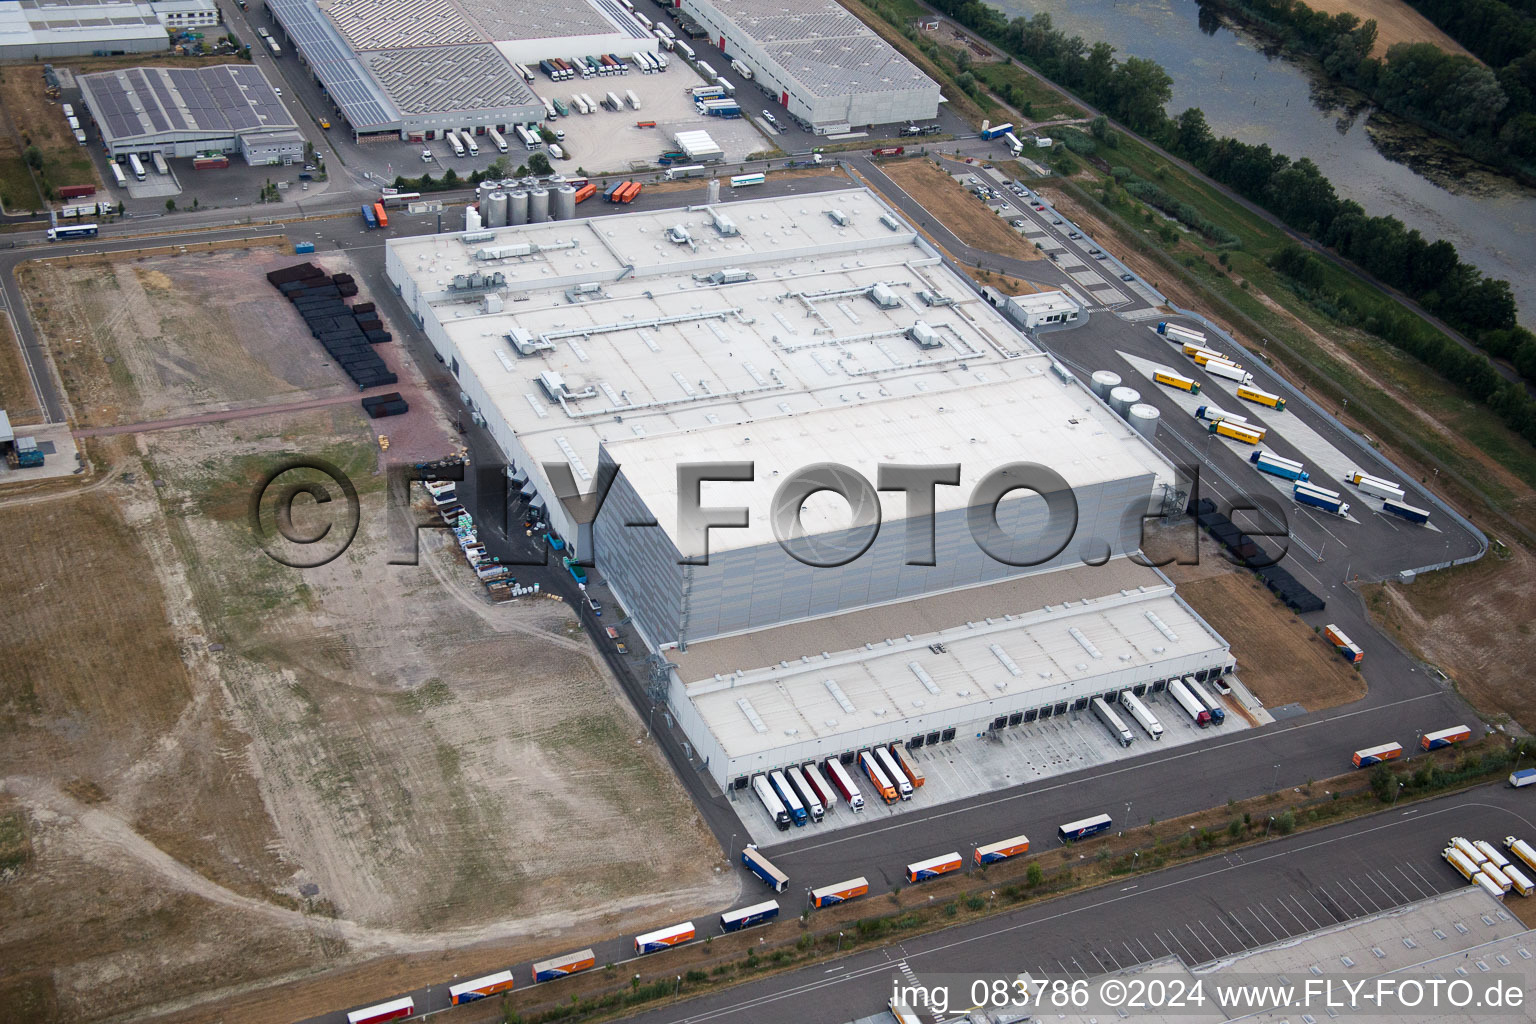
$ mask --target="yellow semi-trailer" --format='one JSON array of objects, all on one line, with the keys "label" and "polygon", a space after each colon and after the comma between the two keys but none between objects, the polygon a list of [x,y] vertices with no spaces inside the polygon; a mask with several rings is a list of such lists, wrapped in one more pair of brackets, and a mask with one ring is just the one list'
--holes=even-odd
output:
[{"label": "yellow semi-trailer", "polygon": [[1256,445],[1263,441],[1267,431],[1263,429],[1224,420],[1213,423],[1208,432],[1252,445]]},{"label": "yellow semi-trailer", "polygon": [[1152,378],[1157,383],[1184,391],[1193,394],[1198,395],[1200,391],[1200,386],[1198,382],[1178,374],[1166,371],[1155,371]]},{"label": "yellow semi-trailer", "polygon": [[1278,411],[1283,411],[1285,407],[1285,400],[1281,397],[1250,385],[1239,385],[1237,392],[1239,398],[1272,408]]}]

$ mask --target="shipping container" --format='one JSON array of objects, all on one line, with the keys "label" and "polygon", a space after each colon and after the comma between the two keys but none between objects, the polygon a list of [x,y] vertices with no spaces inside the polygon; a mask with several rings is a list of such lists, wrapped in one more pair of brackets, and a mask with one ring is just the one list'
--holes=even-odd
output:
[{"label": "shipping container", "polygon": [[758,851],[756,846],[749,844],[741,852],[741,862],[748,871],[755,875],[776,892],[782,892],[787,888],[788,876],[771,863],[767,858]]},{"label": "shipping container", "polygon": [[574,201],[579,204],[597,193],[597,186],[593,184],[588,183],[577,190]]},{"label": "shipping container", "polygon": [[815,907],[819,908],[845,902],[868,893],[869,886],[866,878],[860,877],[851,880],[819,888],[813,889],[811,895]]},{"label": "shipping container", "polygon": [[374,229],[378,227],[378,221],[375,213],[373,204],[363,204],[361,207],[361,215],[366,227],[370,229]]},{"label": "shipping container", "polygon": [[382,203],[375,203],[373,208],[378,227],[383,228],[387,228],[389,223],[387,213]]},{"label": "shipping container", "polygon": [[220,154],[213,154],[194,157],[192,164],[193,168],[197,170],[208,169],[221,169],[229,167],[229,161],[227,156]]},{"label": "shipping container", "polygon": [[825,808],[806,780],[802,769],[797,765],[791,765],[783,770],[785,776],[798,797],[806,808],[812,822],[819,822],[823,820],[825,812]]},{"label": "shipping container", "polygon": [[458,1005],[474,1001],[514,989],[513,974],[509,971],[502,971],[495,974],[450,986],[449,993],[451,1005]]},{"label": "shipping container", "polygon": [[1175,679],[1169,682],[1168,689],[1169,693],[1197,725],[1203,728],[1211,725],[1212,715],[1184,685],[1182,681]]},{"label": "shipping container", "polygon": [[873,754],[868,751],[861,751],[858,755],[859,764],[882,798],[888,805],[899,801],[898,792]]},{"label": "shipping container", "polygon": [[926,780],[925,775],[917,765],[909,751],[905,751],[898,745],[891,745],[890,752],[893,759],[902,773],[910,783],[914,790],[923,786]]},{"label": "shipping container", "polygon": [[789,812],[792,822],[797,827],[803,826],[809,821],[809,815],[806,809],[792,789],[782,772],[778,770],[774,770],[769,773],[769,779],[774,791]]},{"label": "shipping container", "polygon": [[1109,830],[1112,826],[1112,818],[1107,814],[1101,814],[1093,817],[1062,825],[1058,828],[1059,838],[1064,842],[1076,841]]},{"label": "shipping container", "polygon": [[883,746],[879,746],[874,749],[875,756],[886,775],[895,785],[902,801],[911,799],[914,791],[910,781],[897,763],[889,748]]},{"label": "shipping container", "polygon": [[1134,737],[1121,719],[1102,697],[1096,696],[1091,700],[1091,706],[1095,714],[1105,726],[1116,741],[1123,747],[1131,746]]},{"label": "shipping container", "polygon": [[634,945],[636,955],[644,955],[691,941],[695,938],[696,933],[691,921],[635,936]]},{"label": "shipping container", "polygon": [[1399,744],[1393,743],[1376,747],[1363,749],[1354,753],[1352,759],[1354,766],[1358,768],[1371,766],[1401,757],[1404,748]]},{"label": "shipping container", "polygon": [[1466,857],[1459,851],[1453,847],[1448,847],[1442,850],[1442,856],[1450,866],[1465,878],[1469,882],[1473,881],[1478,873],[1478,865]]},{"label": "shipping container", "polygon": [[620,192],[619,201],[624,204],[632,203],[634,199],[640,195],[644,187],[642,183],[638,182],[631,182],[626,190]]},{"label": "shipping container", "polygon": [[1020,835],[1009,839],[978,847],[975,851],[973,856],[975,864],[979,866],[997,862],[1027,852],[1029,848],[1029,841],[1027,836]]},{"label": "shipping container", "polygon": [[1536,768],[1519,769],[1512,773],[1509,778],[1509,783],[1511,787],[1520,788],[1530,785],[1536,784]]},{"label": "shipping container", "polygon": [[592,968],[595,964],[595,954],[590,948],[581,951],[545,960],[532,965],[533,982],[538,983],[550,981]]},{"label": "shipping container", "polygon": [[764,775],[758,774],[752,777],[752,787],[765,809],[779,830],[783,831],[790,828],[790,819],[788,811]]},{"label": "shipping container", "polygon": [[1427,751],[1437,749],[1468,740],[1472,736],[1469,728],[1463,725],[1424,734],[1421,740],[1422,749]]},{"label": "shipping container", "polygon": [[1120,694],[1119,701],[1122,707],[1126,709],[1152,740],[1160,740],[1163,735],[1163,728],[1157,718],[1131,690],[1127,689]]},{"label": "shipping container", "polygon": [[1272,408],[1278,411],[1283,411],[1285,407],[1285,400],[1279,396],[1249,385],[1240,385],[1237,390],[1238,397],[1251,402]]},{"label": "shipping container", "polygon": [[1387,512],[1414,523],[1426,523],[1429,519],[1430,515],[1429,511],[1414,507],[1395,499],[1387,498],[1383,503],[1383,511]]},{"label": "shipping container", "polygon": [[158,152],[153,152],[151,157],[154,168],[157,173],[163,175],[169,175],[169,168],[162,154]]},{"label": "shipping container", "polygon": [[958,853],[950,853],[911,864],[906,867],[906,878],[909,883],[915,883],[931,879],[963,868],[963,861]]},{"label": "shipping container", "polygon": [[1183,676],[1183,683],[1192,696],[1198,701],[1209,711],[1213,724],[1220,724],[1224,722],[1226,712],[1219,702],[1214,700],[1204,686],[1191,675]]},{"label": "shipping container", "polygon": [[348,1024],[373,1024],[406,1018],[414,1015],[414,1001],[407,996],[388,1002],[347,1013]]},{"label": "shipping container", "polygon": [[864,808],[864,801],[860,791],[850,772],[836,758],[830,758],[823,762],[828,778],[854,812],[861,812]]},{"label": "shipping container", "polygon": [[1207,432],[1252,445],[1256,445],[1263,441],[1267,433],[1265,429],[1236,422],[1231,419],[1224,419],[1213,423]]},{"label": "shipping container", "polygon": [[633,90],[626,90],[624,96],[630,108],[636,111],[640,110],[641,106],[639,98]]},{"label": "shipping container", "polygon": [[776,918],[780,911],[779,905],[773,900],[748,907],[720,914],[720,925],[723,932],[732,932],[768,922]]},{"label": "shipping container", "polygon": [[1200,391],[1199,383],[1191,379],[1169,371],[1154,371],[1153,378],[1156,383],[1175,388],[1193,394],[1198,395]]}]

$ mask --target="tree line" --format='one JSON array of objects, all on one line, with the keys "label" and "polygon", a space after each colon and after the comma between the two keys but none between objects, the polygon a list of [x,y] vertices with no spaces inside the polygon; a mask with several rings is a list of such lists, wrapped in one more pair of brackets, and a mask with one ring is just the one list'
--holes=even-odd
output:
[{"label": "tree line", "polygon": [[[1328,246],[1465,334],[1487,353],[1510,360],[1525,379],[1536,380],[1536,334],[1516,324],[1516,304],[1508,282],[1490,278],[1460,259],[1455,246],[1443,239],[1431,242],[1393,216],[1369,216],[1357,202],[1339,198],[1332,184],[1308,157],[1293,161],[1264,144],[1253,145],[1228,137],[1216,137],[1199,107],[1170,118],[1164,108],[1171,96],[1172,79],[1158,63],[1135,56],[1117,61],[1108,43],[1090,44],[1055,29],[1048,13],[1008,21],[999,10],[976,0],[932,0],[933,6],[1008,53],[1019,58],[1271,213],[1295,230]],[[1327,289],[1324,263],[1299,248],[1282,252],[1272,263],[1309,301],[1340,322],[1364,330],[1415,356],[1497,413],[1508,426],[1536,445],[1536,406],[1523,383],[1505,380],[1483,354],[1470,352],[1389,300],[1366,303]],[[1353,46],[1367,54],[1374,43],[1374,25],[1356,27]]]},{"label": "tree line", "polygon": [[[1231,12],[1283,43],[1287,48],[1316,58],[1328,76],[1365,94],[1385,110],[1456,143],[1468,155],[1528,179],[1536,176],[1536,19],[1524,17],[1498,0],[1419,0],[1415,5],[1434,21],[1455,26],[1481,47],[1488,65],[1467,56],[1449,53],[1430,43],[1393,44],[1382,59],[1370,56],[1377,39],[1377,25],[1347,12],[1332,15],[1311,9],[1299,0],[1199,0],[1205,6]],[[1475,17],[1475,9],[1489,13],[1487,17]]]}]

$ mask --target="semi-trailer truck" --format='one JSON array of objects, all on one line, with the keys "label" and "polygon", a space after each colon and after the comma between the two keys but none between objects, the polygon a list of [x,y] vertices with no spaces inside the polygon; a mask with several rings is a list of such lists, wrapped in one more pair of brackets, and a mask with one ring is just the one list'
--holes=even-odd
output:
[{"label": "semi-trailer truck", "polygon": [[1427,523],[1430,517],[1429,511],[1415,507],[1394,499],[1388,498],[1383,501],[1383,511],[1415,523]]},{"label": "semi-trailer truck", "polygon": [[1368,767],[1399,758],[1403,752],[1402,744],[1392,743],[1356,751],[1352,756],[1352,762],[1356,768]]},{"label": "semi-trailer truck", "polygon": [[1225,717],[1225,712],[1220,703],[1214,700],[1204,686],[1191,675],[1186,675],[1182,681],[1188,690],[1209,712],[1213,724],[1223,724]]},{"label": "semi-trailer truck", "polygon": [[1156,328],[1157,332],[1172,341],[1182,343],[1193,342],[1203,346],[1206,339],[1204,333],[1167,322],[1159,322]]},{"label": "semi-trailer truck", "polygon": [[1470,861],[1458,850],[1453,847],[1448,847],[1442,850],[1442,857],[1460,874],[1469,882],[1473,881],[1478,873],[1478,868],[1476,864]]},{"label": "semi-trailer truck", "polygon": [[1236,364],[1220,359],[1210,358],[1203,364],[1206,371],[1214,376],[1235,381],[1240,385],[1239,397],[1243,397],[1240,388],[1252,384],[1253,376]]},{"label": "semi-trailer truck", "polygon": [[1102,697],[1096,696],[1091,700],[1091,706],[1095,714],[1105,726],[1116,741],[1123,747],[1129,747],[1133,741],[1133,735],[1120,718]]},{"label": "semi-trailer truck", "polygon": [[487,128],[487,134],[499,152],[504,154],[509,152],[508,144],[502,134],[493,127]]},{"label": "semi-trailer truck", "polygon": [[752,778],[752,788],[778,829],[784,831],[790,829],[790,817],[786,808],[773,789],[764,775],[758,774]]},{"label": "semi-trailer truck", "polygon": [[755,875],[776,892],[783,892],[788,886],[788,876],[774,865],[760,853],[755,845],[749,844],[741,852],[741,862],[748,871]]},{"label": "semi-trailer truck", "polygon": [[636,955],[644,955],[691,941],[695,938],[696,932],[692,921],[635,936],[634,944]]},{"label": "semi-trailer truck", "polygon": [[809,821],[809,815],[806,809],[794,792],[782,772],[777,769],[769,773],[769,780],[775,792],[788,811],[792,822],[797,828],[803,826]]},{"label": "semi-trailer truck", "polygon": [[1210,726],[1212,716],[1208,710],[1190,693],[1181,680],[1175,679],[1169,682],[1168,691],[1180,706],[1199,727],[1204,728]]},{"label": "semi-trailer truck", "polygon": [[769,901],[752,906],[724,913],[720,917],[721,931],[727,933],[737,931],[773,920],[779,915],[780,909],[776,901]]},{"label": "semi-trailer truck", "polygon": [[811,821],[818,822],[823,820],[825,812],[824,806],[806,780],[802,769],[797,765],[791,765],[783,771],[796,793],[808,811]]},{"label": "semi-trailer truck", "polygon": [[1001,861],[1028,851],[1029,843],[1027,836],[1020,835],[1009,839],[975,848],[973,856],[974,864],[980,866]]},{"label": "semi-trailer truck", "polygon": [[1347,516],[1350,505],[1342,500],[1340,496],[1334,492],[1300,483],[1293,486],[1293,496],[1295,501],[1300,504],[1318,508],[1340,516]]},{"label": "semi-trailer truck", "polygon": [[585,949],[580,951],[534,963],[531,968],[534,982],[538,983],[550,981],[595,967],[595,955],[592,949]]},{"label": "semi-trailer truck", "polygon": [[926,780],[926,776],[917,765],[910,752],[904,750],[898,745],[891,745],[889,749],[891,756],[902,773],[914,789],[922,787]]},{"label": "semi-trailer truck", "polygon": [[1360,664],[1363,660],[1363,649],[1351,641],[1349,637],[1335,624],[1328,624],[1324,626],[1323,634],[1326,640],[1332,644],[1344,659],[1352,664]]},{"label": "semi-trailer truck", "polygon": [[1491,843],[1484,840],[1475,840],[1472,845],[1481,852],[1488,860],[1492,862],[1502,870],[1508,868],[1511,863],[1509,859]]},{"label": "semi-trailer truck", "polygon": [[1309,481],[1309,474],[1299,462],[1281,457],[1267,451],[1259,450],[1250,455],[1250,461],[1262,472],[1288,480],[1304,482]]},{"label": "semi-trailer truck", "polygon": [[864,809],[864,801],[861,793],[851,774],[844,765],[834,758],[829,758],[824,765],[829,779],[853,811],[857,813]]},{"label": "semi-trailer truck", "polygon": [[1239,398],[1280,411],[1285,410],[1285,401],[1282,397],[1247,384],[1240,384],[1236,391]]},{"label": "semi-trailer truck", "polygon": [[906,867],[906,877],[909,883],[915,883],[932,879],[960,869],[963,865],[963,861],[957,851],[911,864]]},{"label": "semi-trailer truck", "polygon": [[835,808],[838,797],[837,791],[833,789],[819,770],[814,761],[804,763],[801,768],[807,782],[815,793],[827,812],[831,811]]},{"label": "semi-trailer truck", "polygon": [[1509,776],[1509,783],[1512,788],[1522,788],[1529,785],[1536,785],[1536,768],[1530,768],[1528,769],[1521,769],[1514,772]]},{"label": "semi-trailer truck", "polygon": [[1200,384],[1191,379],[1169,371],[1160,370],[1154,371],[1153,378],[1156,383],[1187,392],[1191,394],[1198,395],[1200,391]]},{"label": "semi-trailer truck", "polygon": [[980,137],[985,140],[992,140],[1000,138],[1014,130],[1014,124],[1005,122],[997,125],[984,126],[980,133]]},{"label": "semi-trailer truck", "polygon": [[1131,690],[1127,689],[1120,694],[1119,703],[1138,723],[1151,739],[1158,740],[1162,738],[1164,730],[1157,718]]},{"label": "semi-trailer truck", "polygon": [[888,805],[896,803],[900,798],[896,788],[872,753],[868,750],[859,752],[858,759],[861,768],[874,786],[876,791]]},{"label": "semi-trailer truck", "polygon": [[913,795],[913,787],[910,781],[897,763],[889,748],[882,745],[875,748],[875,754],[882,768],[888,777],[896,786],[901,800],[911,800]]},{"label": "semi-trailer truck", "polygon": [[1471,736],[1470,729],[1462,724],[1450,728],[1424,734],[1421,740],[1421,746],[1423,750],[1428,751],[1438,749],[1468,740]]},{"label": "semi-trailer truck", "polygon": [[1246,417],[1228,412],[1212,405],[1203,405],[1198,407],[1195,413],[1196,418],[1212,422],[1227,420],[1238,424],[1247,423]]},{"label": "semi-trailer truck", "polygon": [[1266,429],[1236,422],[1231,419],[1224,419],[1212,423],[1208,432],[1252,445],[1256,445],[1263,441],[1267,433]]},{"label": "semi-trailer truck", "polygon": [[1361,491],[1381,498],[1402,501],[1405,497],[1405,491],[1401,488],[1388,482],[1373,478],[1366,477],[1354,482]]},{"label": "semi-trailer truck", "polygon": [[857,878],[812,890],[811,895],[814,906],[818,908],[834,905],[867,894],[869,886],[867,880],[863,877]]}]

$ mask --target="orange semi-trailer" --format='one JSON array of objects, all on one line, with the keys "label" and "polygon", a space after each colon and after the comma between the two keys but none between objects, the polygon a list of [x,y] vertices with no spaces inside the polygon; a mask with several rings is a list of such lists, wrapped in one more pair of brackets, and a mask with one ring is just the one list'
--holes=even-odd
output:
[{"label": "orange semi-trailer", "polygon": [[386,210],[382,203],[375,203],[373,208],[380,228],[388,228],[388,219]]}]

